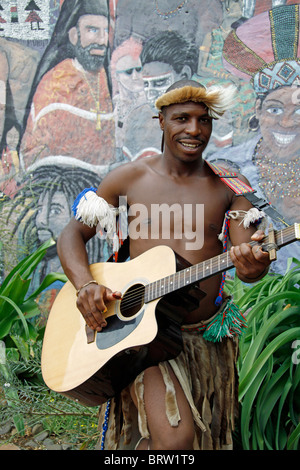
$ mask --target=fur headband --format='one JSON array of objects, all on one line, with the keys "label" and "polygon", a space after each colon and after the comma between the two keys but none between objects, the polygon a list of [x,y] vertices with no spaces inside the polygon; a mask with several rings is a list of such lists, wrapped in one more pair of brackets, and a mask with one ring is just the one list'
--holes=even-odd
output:
[{"label": "fur headband", "polygon": [[184,86],[181,88],[176,88],[167,92],[156,100],[155,105],[159,112],[164,107],[173,104],[185,103],[190,101],[198,103],[204,103],[208,109],[208,113],[212,118],[217,119],[221,117],[234,103],[234,100],[236,89],[233,85],[226,87],[221,87],[213,86],[209,88],[202,87]]}]

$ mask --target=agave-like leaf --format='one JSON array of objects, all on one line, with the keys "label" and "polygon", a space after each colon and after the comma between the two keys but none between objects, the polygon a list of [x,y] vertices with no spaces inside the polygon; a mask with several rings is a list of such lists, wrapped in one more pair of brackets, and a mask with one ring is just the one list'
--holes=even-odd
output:
[{"label": "agave-like leaf", "polygon": [[7,297],[15,304],[19,306],[23,303],[28,291],[30,284],[30,279],[22,279],[19,274],[17,274],[13,282],[9,284],[9,286],[0,293],[0,319],[9,317],[13,309],[11,303],[11,306],[7,305]]},{"label": "agave-like leaf", "polygon": [[239,387],[239,397],[241,400],[251,385],[256,376],[261,368],[272,354],[280,347],[286,343],[291,342],[296,339],[300,337],[300,327],[297,327],[286,330],[278,336],[273,339],[264,349],[252,365],[252,366],[247,372],[244,377],[240,382]]},{"label": "agave-like leaf", "polygon": [[[259,330],[249,348],[246,355],[243,359],[243,362],[239,372],[240,382],[241,383],[252,367],[254,362],[261,351],[265,347],[267,338],[268,338],[276,326],[298,312],[298,307],[292,307],[277,313],[273,315],[261,325]],[[278,293],[276,299],[279,300],[286,295],[283,293]],[[262,305],[267,303],[265,302],[261,302]]]},{"label": "agave-like leaf", "polygon": [[17,264],[10,272],[6,277],[0,287],[0,294],[4,293],[4,291],[13,280],[16,275],[18,274],[25,279],[31,274],[45,255],[47,249],[55,243],[53,239],[50,239],[45,242],[34,252],[30,255],[26,257]]},{"label": "agave-like leaf", "polygon": [[[0,298],[4,299],[5,301],[11,305],[19,317],[21,321],[24,328],[25,334],[27,339],[29,339],[29,331],[26,319],[23,313],[19,307],[14,301],[7,297],[2,295],[0,295]],[[3,338],[3,336],[0,336],[0,338]]]},{"label": "agave-like leaf", "polygon": [[297,449],[296,446],[298,443],[300,439],[300,422],[289,437],[287,445],[287,450],[290,450]]},{"label": "agave-like leaf", "polygon": [[242,442],[244,450],[250,450],[251,448],[250,442],[251,436],[251,427],[250,422],[252,418],[252,411],[256,397],[257,391],[260,387],[267,373],[268,365],[264,364],[254,379],[249,388],[248,393],[244,397],[242,403],[241,415],[240,419]]},{"label": "agave-like leaf", "polygon": [[54,282],[59,281],[64,283],[68,280],[67,279],[66,275],[61,273],[48,273],[50,274],[46,275],[40,286],[29,296],[27,300],[35,299],[37,296],[53,284]]}]

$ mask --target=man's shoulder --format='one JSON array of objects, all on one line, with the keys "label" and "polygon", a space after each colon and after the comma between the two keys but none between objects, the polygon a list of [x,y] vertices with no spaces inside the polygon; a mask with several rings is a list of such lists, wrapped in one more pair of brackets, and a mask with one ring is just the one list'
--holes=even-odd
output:
[{"label": "man's shoulder", "polygon": [[155,167],[156,163],[161,159],[161,155],[154,155],[154,156],[142,158],[131,162],[123,163],[110,172],[120,177],[132,175],[132,178],[141,176],[143,174],[148,173],[151,169]]},{"label": "man's shoulder", "polygon": [[151,170],[152,162],[152,157],[145,157],[145,158],[138,160],[121,164],[111,169],[105,177],[102,183],[109,184],[117,187],[120,186],[125,189],[125,187],[129,187],[144,176],[148,174]]},{"label": "man's shoulder", "polygon": [[127,196],[135,192],[136,184],[146,180],[144,178],[151,171],[147,159],[152,157],[147,157],[147,158],[132,162],[124,163],[110,170],[101,182],[97,192],[102,197],[112,205],[117,206],[119,196]]}]

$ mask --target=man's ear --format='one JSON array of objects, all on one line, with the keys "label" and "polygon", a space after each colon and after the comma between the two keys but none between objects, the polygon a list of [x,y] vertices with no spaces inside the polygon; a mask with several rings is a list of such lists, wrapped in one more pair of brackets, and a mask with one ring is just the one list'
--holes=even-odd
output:
[{"label": "man's ear", "polygon": [[160,111],[158,118],[159,116],[159,121],[161,130],[163,131],[164,129],[164,117],[162,113]]},{"label": "man's ear", "polygon": [[72,45],[73,43],[74,47],[77,43],[78,39],[78,34],[76,26],[75,26],[71,28],[68,33],[69,39]]}]

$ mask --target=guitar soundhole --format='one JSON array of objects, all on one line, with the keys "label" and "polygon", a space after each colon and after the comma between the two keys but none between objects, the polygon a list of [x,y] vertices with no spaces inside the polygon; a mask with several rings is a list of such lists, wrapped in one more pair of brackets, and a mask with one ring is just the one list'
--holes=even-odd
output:
[{"label": "guitar soundhole", "polygon": [[145,288],[143,284],[135,284],[128,289],[123,296],[120,305],[120,311],[123,317],[130,318],[137,314],[144,304],[144,296]]}]

